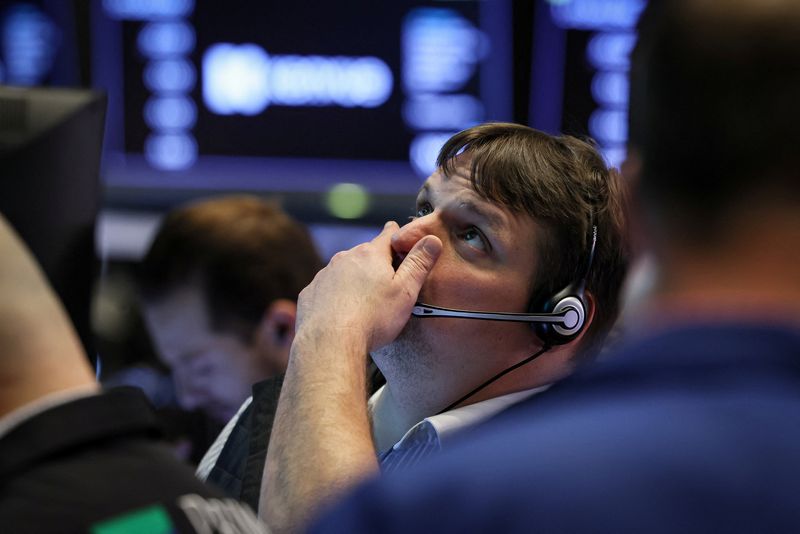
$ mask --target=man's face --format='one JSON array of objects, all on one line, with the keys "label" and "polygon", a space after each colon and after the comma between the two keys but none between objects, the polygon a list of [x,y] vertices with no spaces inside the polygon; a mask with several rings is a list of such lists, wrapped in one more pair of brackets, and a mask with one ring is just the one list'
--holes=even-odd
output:
[{"label": "man's face", "polygon": [[[506,208],[481,198],[469,185],[467,159],[459,155],[457,171],[448,178],[438,171],[428,179],[418,195],[415,218],[399,230],[392,238],[393,250],[400,259],[424,236],[431,234],[441,238],[444,250],[421,290],[418,301],[438,306],[481,311],[524,312],[528,309],[531,284],[537,260],[534,250],[540,230],[531,217],[513,214]],[[426,381],[444,396],[452,396],[447,390],[463,392],[466,384],[475,385],[534,352],[540,343],[530,325],[454,318],[412,318],[394,342],[371,355],[392,387],[422,389],[419,385]]]},{"label": "man's face", "polygon": [[172,371],[178,402],[186,410],[200,409],[219,422],[226,422],[234,415],[242,403],[251,393],[251,384],[263,378],[262,364],[254,347],[245,343],[233,333],[217,332],[211,329],[206,303],[199,288],[191,285],[186,285],[170,292],[166,296],[144,306],[144,317],[161,359]]}]

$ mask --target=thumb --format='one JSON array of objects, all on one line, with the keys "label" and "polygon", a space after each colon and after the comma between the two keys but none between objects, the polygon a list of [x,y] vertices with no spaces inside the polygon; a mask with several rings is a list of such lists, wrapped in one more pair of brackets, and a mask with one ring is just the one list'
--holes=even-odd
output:
[{"label": "thumb", "polygon": [[407,294],[412,295],[416,298],[424,282],[441,254],[443,245],[437,236],[428,235],[418,241],[405,257],[395,273],[395,280],[399,282]]}]

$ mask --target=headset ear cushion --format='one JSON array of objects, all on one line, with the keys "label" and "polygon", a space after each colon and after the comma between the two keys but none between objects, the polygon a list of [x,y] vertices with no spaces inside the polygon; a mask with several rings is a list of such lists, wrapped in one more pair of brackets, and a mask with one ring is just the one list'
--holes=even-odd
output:
[{"label": "headset ear cushion", "polygon": [[556,294],[544,304],[541,311],[545,313],[565,313],[565,323],[538,323],[534,325],[536,333],[544,343],[551,345],[558,345],[570,342],[580,333],[584,326],[586,317],[586,308],[583,297],[583,293],[572,284],[570,284]]}]

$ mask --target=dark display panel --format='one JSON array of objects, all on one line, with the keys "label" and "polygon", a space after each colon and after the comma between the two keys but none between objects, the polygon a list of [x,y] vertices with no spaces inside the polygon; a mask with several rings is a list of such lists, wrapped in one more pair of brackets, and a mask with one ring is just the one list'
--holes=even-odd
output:
[{"label": "dark display panel", "polygon": [[109,183],[124,186],[187,185],[186,172],[192,172],[194,183],[205,189],[249,188],[266,191],[320,190],[342,181],[358,183],[375,192],[413,192],[432,170],[436,152],[444,139],[456,131],[487,120],[512,120],[513,92],[511,86],[511,1],[420,1],[324,3],[290,2],[219,2],[107,0],[97,4],[93,14],[96,37],[110,46],[92,48],[95,83],[109,89],[111,105],[111,151],[126,157],[110,158]]}]

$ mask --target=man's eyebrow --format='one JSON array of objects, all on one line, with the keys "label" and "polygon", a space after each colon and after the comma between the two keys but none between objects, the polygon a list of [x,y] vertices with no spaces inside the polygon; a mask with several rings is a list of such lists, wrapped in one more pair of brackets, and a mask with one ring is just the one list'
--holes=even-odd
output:
[{"label": "man's eyebrow", "polygon": [[[507,221],[497,211],[487,208],[486,206],[471,199],[457,200],[454,204],[456,209],[467,211],[472,213],[480,218],[493,232],[497,232],[507,227]],[[431,192],[430,184],[426,182],[419,190],[416,199],[418,203],[422,199],[429,199],[433,194],[434,198],[436,194]]]},{"label": "man's eyebrow", "polygon": [[487,208],[487,207],[472,200],[460,200],[456,205],[458,209],[462,209],[473,213],[482,219],[489,228],[495,232],[499,232],[507,227],[507,221],[497,212]]}]

